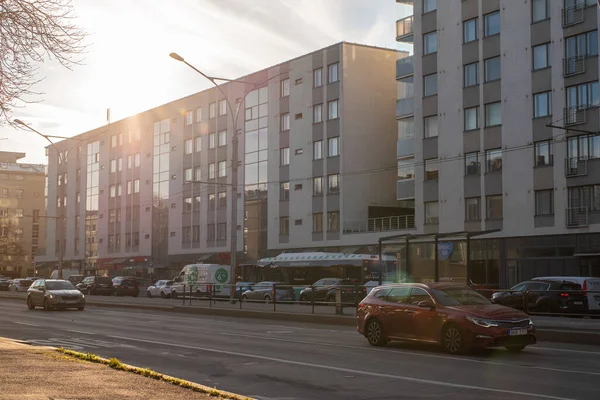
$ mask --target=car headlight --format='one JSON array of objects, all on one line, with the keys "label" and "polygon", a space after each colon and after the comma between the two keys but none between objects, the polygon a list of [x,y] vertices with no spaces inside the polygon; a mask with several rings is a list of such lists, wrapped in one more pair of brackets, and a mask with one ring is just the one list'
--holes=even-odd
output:
[{"label": "car headlight", "polygon": [[49,296],[47,296],[51,299],[54,299],[55,297],[55,295],[53,294],[49,294]]},{"label": "car headlight", "polygon": [[85,299],[85,295],[83,294],[81,294],[81,299]]},{"label": "car headlight", "polygon": [[534,325],[532,320],[531,319],[530,317],[528,320],[529,329],[530,327],[531,329]]},{"label": "car headlight", "polygon": [[489,327],[497,327],[498,325],[496,322],[484,319],[467,316],[466,318],[470,321],[479,326],[488,328]]}]

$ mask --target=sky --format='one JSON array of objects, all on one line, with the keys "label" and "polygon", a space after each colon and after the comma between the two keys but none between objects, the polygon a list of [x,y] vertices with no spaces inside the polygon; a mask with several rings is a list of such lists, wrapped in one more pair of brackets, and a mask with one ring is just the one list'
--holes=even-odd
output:
[{"label": "sky", "polygon": [[[39,77],[45,79],[33,89],[44,94],[35,99],[40,101],[15,110],[12,118],[18,118],[45,134],[71,137],[106,124],[106,109],[111,108],[111,120],[116,121],[208,88],[211,84],[182,64],[169,58],[169,52],[176,52],[207,74],[234,78],[274,65],[341,41],[345,41],[409,51],[395,41],[395,21],[412,13],[412,8],[389,0],[78,0],[72,1],[78,25],[88,32],[87,50],[82,64],[69,70],[50,60],[39,66]],[[0,126],[1,151],[19,151],[28,154],[22,162],[45,163],[45,140],[33,133]]]}]

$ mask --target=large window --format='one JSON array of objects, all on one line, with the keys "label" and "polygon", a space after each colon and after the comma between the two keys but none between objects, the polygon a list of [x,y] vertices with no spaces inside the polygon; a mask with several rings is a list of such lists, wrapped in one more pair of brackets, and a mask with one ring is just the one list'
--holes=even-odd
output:
[{"label": "large window", "polygon": [[496,126],[502,124],[502,109],[501,102],[497,102],[495,103],[485,104],[485,109],[486,127]]},{"label": "large window", "polygon": [[592,82],[569,87],[566,89],[567,95],[567,108],[575,107],[581,109],[600,105],[599,88],[598,81]]},{"label": "large window", "polygon": [[491,196],[487,196],[486,199],[487,219],[501,219],[503,216],[503,202],[502,195],[493,195]]},{"label": "large window", "polygon": [[328,176],[328,194],[335,194],[339,193],[340,189],[340,175],[338,174],[333,174]]},{"label": "large window", "polygon": [[426,13],[437,10],[437,0],[423,0],[423,13]]},{"label": "large window", "polygon": [[425,96],[429,96],[436,95],[438,92],[438,80],[437,73],[427,75],[423,77],[424,87],[424,91],[423,95]]},{"label": "large window", "polygon": [[184,169],[184,183],[187,183],[192,181],[193,179],[193,169],[191,168],[188,168]]},{"label": "large window", "polygon": [[192,139],[188,139],[184,141],[184,152],[187,156],[187,154],[191,154],[193,151],[193,141]]},{"label": "large window", "polygon": [[481,208],[480,203],[480,197],[475,197],[471,198],[465,198],[465,221],[478,221],[481,219],[480,212]]},{"label": "large window", "polygon": [[328,212],[327,215],[327,231],[330,232],[339,232],[339,211],[334,211],[332,212]]},{"label": "large window", "polygon": [[502,170],[502,149],[496,149],[494,150],[490,150],[486,151],[486,172],[488,173]]},{"label": "large window", "polygon": [[339,143],[339,137],[328,138],[328,157],[332,157],[341,155],[340,154]]},{"label": "large window", "polygon": [[215,139],[216,134],[214,132],[209,134],[209,149],[214,149],[216,146],[216,137]]},{"label": "large window", "polygon": [[534,118],[546,117],[552,115],[551,91],[534,94]]},{"label": "large window", "polygon": [[436,137],[438,136],[438,117],[436,114],[435,116],[431,116],[427,117],[424,118],[424,136],[425,138]]},{"label": "large window", "polygon": [[227,131],[225,130],[223,130],[218,132],[218,145],[219,147],[228,145],[227,144]]},{"label": "large window", "polygon": [[322,85],[322,76],[323,70],[322,68],[318,68],[318,69],[313,70],[313,85],[315,88],[323,86]]},{"label": "large window", "polygon": [[465,175],[479,175],[481,170],[479,158],[479,152],[465,153]]},{"label": "large window", "polygon": [[484,16],[484,36],[486,37],[501,33],[500,32],[500,10],[495,12],[491,13]]},{"label": "large window", "polygon": [[283,131],[281,132],[290,130],[290,115],[289,113],[285,113],[280,115],[280,130]]},{"label": "large window", "polygon": [[211,163],[208,165],[209,171],[209,179],[215,179],[215,163]]},{"label": "large window", "polygon": [[219,103],[219,116],[222,116],[227,114],[227,104],[226,100],[220,100]]},{"label": "large window", "polygon": [[398,160],[398,180],[403,180],[414,179],[414,157],[407,158]]},{"label": "large window", "polygon": [[338,82],[339,78],[339,63],[333,63],[335,64],[330,64],[328,67],[328,83]]},{"label": "large window", "polygon": [[323,213],[313,213],[313,232],[318,233],[324,232],[323,231]]},{"label": "large window", "polygon": [[553,146],[552,141],[548,140],[549,141],[544,141],[536,142],[534,148],[535,146],[535,166],[547,166],[553,164]]},{"label": "large window", "polygon": [[323,108],[323,104],[318,104],[313,106],[313,123],[320,123],[323,121],[322,114]]},{"label": "large window", "polygon": [[338,112],[338,100],[328,101],[328,118],[329,120],[336,119],[339,117]]},{"label": "large window", "polygon": [[313,160],[319,160],[323,158],[323,140],[320,140],[313,142]]},{"label": "large window", "polygon": [[436,159],[427,159],[429,160],[425,160],[424,170],[425,174],[425,180],[437,180],[439,175],[438,170],[438,160]]},{"label": "large window", "polygon": [[289,217],[279,217],[280,226],[279,231],[279,235],[282,236],[288,236],[289,234]]},{"label": "large window", "polygon": [[289,201],[289,190],[290,186],[289,182],[282,182],[284,183],[280,183],[280,201]]},{"label": "large window", "polygon": [[435,31],[430,33],[424,34],[423,39],[423,43],[424,47],[423,51],[425,56],[426,55],[436,53],[438,49],[438,43],[437,38],[438,40],[437,32]]},{"label": "large window", "polygon": [[545,68],[551,67],[551,43],[544,43],[546,44],[537,45],[532,48],[533,64],[533,70],[537,70]]},{"label": "large window", "polygon": [[405,118],[398,120],[398,140],[408,139],[409,138],[414,138],[415,134],[414,123],[414,116],[409,118]]},{"label": "large window", "polygon": [[501,78],[501,61],[500,56],[488,59],[485,60],[485,82],[488,82],[498,80]]},{"label": "large window", "polygon": [[314,177],[313,180],[313,196],[319,196],[323,195],[323,177]]},{"label": "large window", "polygon": [[532,0],[532,22],[536,22],[544,20],[550,18],[549,0]]},{"label": "large window", "polygon": [[468,108],[464,109],[464,117],[465,131],[473,130],[479,128],[479,106]]},{"label": "large window", "polygon": [[546,215],[554,215],[553,200],[553,190],[541,190],[535,191],[535,215],[539,216]]},{"label": "large window", "polygon": [[287,148],[281,148],[280,151],[280,166],[285,166],[290,164],[290,152],[289,147],[285,147]]},{"label": "large window", "polygon": [[209,104],[209,118],[212,119],[216,118],[216,102],[215,104],[214,102]]},{"label": "large window", "polygon": [[470,64],[464,65],[464,87],[468,87],[473,86],[479,84],[479,78],[478,73],[479,67],[479,63],[475,62]]},{"label": "large window", "polygon": [[290,78],[281,80],[280,85],[280,96],[282,97],[286,97],[290,95],[290,84],[289,79]]},{"label": "large window", "polygon": [[220,161],[218,164],[218,176],[221,177],[226,177],[227,175],[227,162],[225,161]]},{"label": "large window", "polygon": [[469,20],[463,22],[463,39],[464,43],[468,43],[474,41],[478,39],[478,17],[473,19]]},{"label": "large window", "polygon": [[598,30],[588,32],[566,38],[565,39],[565,53],[566,57],[583,56],[598,56]]},{"label": "large window", "polygon": [[193,116],[193,111],[189,110],[185,112],[185,125],[188,126],[193,124],[193,120],[194,114]]},{"label": "large window", "polygon": [[425,224],[438,224],[439,220],[439,205],[437,201],[433,202],[426,202],[424,203],[425,213]]}]

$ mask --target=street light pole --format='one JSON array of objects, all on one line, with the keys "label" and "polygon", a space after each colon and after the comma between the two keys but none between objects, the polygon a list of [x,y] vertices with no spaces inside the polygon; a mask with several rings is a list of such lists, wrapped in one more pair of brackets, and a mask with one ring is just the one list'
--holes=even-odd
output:
[{"label": "street light pole", "polygon": [[[63,243],[59,243],[59,254],[58,275],[58,279],[63,279],[63,272],[64,250],[66,243],[65,218],[64,211],[60,214],[64,214],[57,218],[57,220],[61,221],[60,231],[61,241]],[[60,164],[66,166],[65,161],[61,153],[54,143],[50,140],[50,136],[42,133],[29,126],[19,119],[15,119],[14,122],[35,133],[47,140],[57,153]]]}]

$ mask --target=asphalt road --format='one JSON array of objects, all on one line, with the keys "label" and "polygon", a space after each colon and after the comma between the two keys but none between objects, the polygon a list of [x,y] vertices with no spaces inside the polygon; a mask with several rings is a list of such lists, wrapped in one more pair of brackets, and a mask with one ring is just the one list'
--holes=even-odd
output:
[{"label": "asphalt road", "polygon": [[394,343],[382,349],[372,348],[353,328],[320,326],[278,321],[258,321],[249,319],[175,315],[167,312],[88,307],[85,311],[28,311],[25,305],[12,301],[0,301],[0,336],[28,341],[33,344],[59,346],[95,353],[104,357],[116,357],[123,362],[152,369],[156,371],[260,399],[410,399],[442,397],[446,399],[516,399],[539,398],[570,399],[600,399],[600,347],[544,343],[530,347],[520,354],[510,354],[501,350],[487,351],[467,356],[449,356],[432,347],[418,347]]}]

